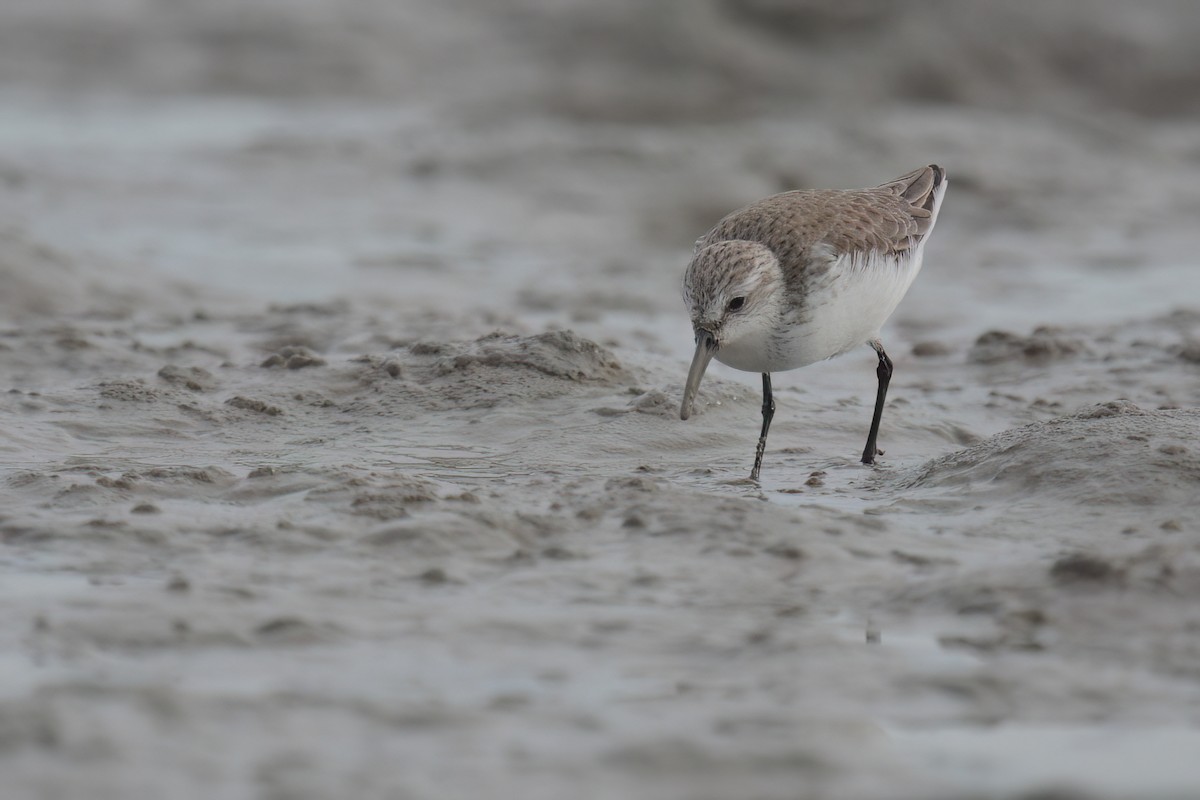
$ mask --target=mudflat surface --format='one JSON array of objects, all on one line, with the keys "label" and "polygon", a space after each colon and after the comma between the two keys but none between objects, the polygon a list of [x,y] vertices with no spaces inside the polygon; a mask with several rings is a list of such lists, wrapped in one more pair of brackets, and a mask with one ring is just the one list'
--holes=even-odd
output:
[{"label": "mudflat surface", "polygon": [[[648,17],[639,3],[355,3],[57,2],[0,10],[0,469],[0,764],[7,798],[400,798],[1195,797],[1200,770],[1200,274],[1194,250],[1200,164],[1195,15],[1188,4],[1097,3],[1085,21],[1074,4],[1048,3],[1035,23],[986,4],[884,4],[668,3]],[[678,287],[694,239],[726,211],[779,189],[873,185],[931,161],[946,166],[952,183],[920,277],[883,334],[896,367],[875,470],[857,464],[875,395],[871,350],[775,377],[777,410],[760,486],[747,481],[759,425],[758,379],[714,364],[689,422],[677,417],[692,342]]]}]

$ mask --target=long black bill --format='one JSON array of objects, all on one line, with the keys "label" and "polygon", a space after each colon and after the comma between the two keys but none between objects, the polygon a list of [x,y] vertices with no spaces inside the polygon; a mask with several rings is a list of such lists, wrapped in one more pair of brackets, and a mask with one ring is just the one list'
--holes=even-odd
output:
[{"label": "long black bill", "polygon": [[718,345],[710,332],[701,330],[697,332],[696,349],[689,371],[685,386],[679,417],[683,420],[687,420],[691,414],[696,394],[703,376],[708,365],[717,351]]}]

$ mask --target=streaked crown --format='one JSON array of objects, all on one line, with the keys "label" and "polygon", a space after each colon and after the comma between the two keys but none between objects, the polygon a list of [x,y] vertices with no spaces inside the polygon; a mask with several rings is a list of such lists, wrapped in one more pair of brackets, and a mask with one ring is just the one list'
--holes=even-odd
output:
[{"label": "streaked crown", "polygon": [[782,283],[782,275],[777,258],[771,250],[760,243],[744,240],[728,240],[712,244],[697,251],[685,273],[683,283],[683,298],[694,328],[718,333],[732,314],[763,306],[765,301]]}]

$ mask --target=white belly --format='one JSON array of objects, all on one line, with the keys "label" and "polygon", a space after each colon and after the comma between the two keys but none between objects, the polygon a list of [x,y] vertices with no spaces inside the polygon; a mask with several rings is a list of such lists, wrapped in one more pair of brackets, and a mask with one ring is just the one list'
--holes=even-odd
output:
[{"label": "white belly", "polygon": [[786,312],[781,316],[792,321],[781,325],[764,325],[755,328],[732,342],[722,344],[715,359],[737,369],[759,372],[770,372],[794,369],[839,355],[878,337],[880,329],[901,301],[920,269],[923,247],[919,246],[900,258],[875,256],[855,259],[845,255],[836,259],[825,276],[805,297],[805,312],[800,319]]}]

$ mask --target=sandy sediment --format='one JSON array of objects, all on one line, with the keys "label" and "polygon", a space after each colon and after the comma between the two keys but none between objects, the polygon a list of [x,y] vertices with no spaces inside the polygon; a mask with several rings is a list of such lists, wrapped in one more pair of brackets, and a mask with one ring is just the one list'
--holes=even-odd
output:
[{"label": "sandy sediment", "polygon": [[[506,765],[519,745],[532,794],[551,796],[568,774],[585,774],[607,795],[648,786],[669,796],[750,788],[778,797],[798,778],[875,795],[905,769],[876,719],[900,726],[1083,724],[1096,714],[1137,719],[1195,663],[1187,638],[1200,568],[1190,537],[1196,503],[1196,412],[1111,400],[1071,412],[1006,400],[988,413],[1039,419],[957,447],[936,428],[910,437],[932,410],[957,408],[959,374],[973,377],[975,398],[1030,357],[1006,335],[1002,358],[977,359],[978,344],[939,358],[906,362],[910,384],[891,406],[893,447],[943,452],[867,472],[796,433],[827,426],[844,450],[859,439],[865,400],[840,410],[785,391],[765,491],[743,481],[756,427],[757,397],[718,378],[704,394],[703,414],[686,426],[673,415],[681,373],[671,359],[634,352],[630,360],[568,329],[447,341],[422,337],[363,353],[349,343],[382,337],[388,327],[346,309],[294,309],[185,321],[176,341],[147,344],[159,325],[95,321],[11,333],[3,354],[23,385],[2,396],[11,425],[7,453],[42,454],[6,474],[0,536],[21,577],[5,594],[24,619],[11,644],[57,665],[55,679],[24,673],[32,692],[5,700],[6,750],[19,778],[35,789],[70,794],[98,784],[112,797],[129,789],[123,775],[136,768],[156,791],[195,771],[237,788],[249,780],[283,793],[305,774],[327,788],[353,773],[369,775],[369,792],[417,791],[451,768],[451,794],[479,786],[469,765],[482,756]],[[215,765],[198,752],[165,751],[156,730],[187,739],[235,730],[240,762]],[[325,733],[332,728],[396,750],[403,771],[369,767],[356,747],[332,767]],[[1125,369],[1104,331],[1075,332],[1098,346],[1073,355],[1072,383]],[[1158,357],[1140,362],[1165,382],[1184,365],[1170,344],[1178,313],[1136,324],[1163,333]],[[1114,692],[1111,672],[1087,670],[1095,646],[1107,647],[1109,668],[1141,676],[1135,688]],[[47,774],[37,753],[91,754],[78,770]],[[87,672],[98,657],[127,663],[120,681]],[[932,772],[908,785],[953,793]],[[415,746],[439,754],[425,766],[404,756]],[[450,755],[441,742],[474,741],[470,754]],[[984,431],[984,421],[962,417],[960,427]]]},{"label": "sandy sediment", "polygon": [[[0,562],[0,772],[13,797],[564,797],[1182,797],[1194,795],[1197,710],[1200,310],[1193,238],[1197,160],[1195,14],[1180,4],[1043,4],[1042,16],[973,3],[669,2],[648,18],[641,3],[381,3],[63,3],[0,10]],[[686,423],[677,414],[692,341],[678,287],[694,239],[730,208],[783,188],[867,185],[933,160],[948,168],[952,188],[922,275],[883,334],[896,368],[874,471],[857,464],[875,393],[871,351],[774,377],[777,408],[760,486],[746,480],[760,423],[758,377],[714,366]]]}]

